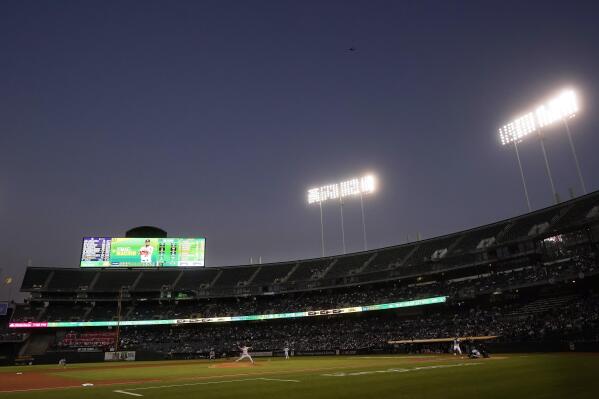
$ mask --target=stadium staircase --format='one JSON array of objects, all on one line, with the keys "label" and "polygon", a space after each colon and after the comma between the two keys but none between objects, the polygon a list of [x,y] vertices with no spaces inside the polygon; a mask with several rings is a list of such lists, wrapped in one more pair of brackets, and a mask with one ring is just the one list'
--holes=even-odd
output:
[{"label": "stadium staircase", "polygon": [[219,271],[212,281],[211,280],[209,287],[207,288],[210,288],[214,286],[216,282],[220,277],[223,273],[223,270],[219,270]]},{"label": "stadium staircase", "polygon": [[49,347],[51,342],[55,339],[55,334],[32,334],[27,341],[23,346],[19,352],[18,357],[24,357],[36,355],[41,355],[45,353]]},{"label": "stadium staircase", "polygon": [[252,274],[248,280],[246,280],[244,285],[249,286],[253,281],[262,268],[263,267],[257,267],[253,274]]},{"label": "stadium staircase", "polygon": [[411,257],[412,255],[418,251],[421,245],[415,245],[409,253],[402,259],[398,260],[395,262],[389,265],[389,269],[394,269],[399,267],[406,263]]},{"label": "stadium staircase", "polygon": [[495,242],[498,243],[503,241],[503,238],[515,224],[514,222],[509,222],[511,223],[507,223],[504,228],[497,233],[495,237]]},{"label": "stadium staircase", "polygon": [[128,290],[133,291],[137,288],[137,287],[144,274],[144,272],[139,273],[139,274],[131,285],[130,289]]},{"label": "stadium staircase", "polygon": [[100,276],[100,273],[96,273],[94,277],[90,283],[88,289],[91,291],[93,291],[94,287]]},{"label": "stadium staircase", "polygon": [[282,278],[280,282],[283,283],[288,281],[288,280],[298,268],[299,268],[300,264],[298,261],[294,266],[284,278]]},{"label": "stadium staircase", "polygon": [[173,288],[176,287],[178,283],[181,279],[183,276],[183,270],[181,270],[181,271],[174,281],[171,286],[171,289],[175,289]]},{"label": "stadium staircase", "polygon": [[129,320],[131,315],[133,312],[135,308],[135,306],[129,306],[121,317],[122,320]]},{"label": "stadium staircase", "polygon": [[34,320],[34,321],[38,321],[43,320],[42,318],[45,313],[46,313],[47,307],[48,306],[44,306],[35,317]]},{"label": "stadium staircase", "polygon": [[324,278],[327,274],[334,266],[337,262],[338,262],[339,258],[335,258],[321,273],[317,273],[315,280],[316,279],[320,279]]},{"label": "stadium staircase", "polygon": [[366,269],[371,262],[375,259],[378,254],[378,252],[374,252],[370,257],[370,258],[365,261],[362,266],[355,270],[353,274],[355,275],[360,274]]},{"label": "stadium staircase", "polygon": [[55,273],[55,271],[51,271],[53,272],[50,272],[45,281],[43,285],[43,289],[47,289]]},{"label": "stadium staircase", "polygon": [[89,306],[85,312],[84,313],[82,317],[82,320],[87,320],[87,318],[92,311],[93,310],[93,306]]},{"label": "stadium staircase", "polygon": [[447,247],[447,251],[446,255],[452,254],[454,250],[458,247],[465,238],[466,236],[466,234],[461,234],[463,235],[459,235],[456,240],[455,240]]}]

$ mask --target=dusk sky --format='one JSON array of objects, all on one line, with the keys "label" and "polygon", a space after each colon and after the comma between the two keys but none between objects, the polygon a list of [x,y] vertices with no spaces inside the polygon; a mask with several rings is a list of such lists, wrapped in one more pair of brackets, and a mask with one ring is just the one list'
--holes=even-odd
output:
[{"label": "dusk sky", "polygon": [[[40,267],[78,267],[82,236],[123,236],[127,229],[141,225],[158,225],[174,237],[207,237],[207,266],[247,264],[250,257],[269,262],[321,256],[319,208],[306,204],[306,189],[372,171],[379,176],[380,189],[365,201],[369,247],[374,248],[404,243],[407,235],[428,238],[512,217],[527,212],[514,150],[501,147],[496,129],[567,86],[578,90],[582,110],[570,124],[588,191],[599,190],[599,1],[138,1],[4,1],[0,3],[0,266],[2,279],[14,275],[17,289],[28,260]],[[566,200],[569,188],[582,194],[563,126],[546,129],[548,155],[559,194]],[[519,147],[534,210],[553,204],[538,139],[530,138]],[[362,250],[360,201],[349,201],[344,209],[348,251]],[[326,254],[341,253],[339,207],[331,203],[324,208]],[[7,297],[3,284],[0,301]]]}]

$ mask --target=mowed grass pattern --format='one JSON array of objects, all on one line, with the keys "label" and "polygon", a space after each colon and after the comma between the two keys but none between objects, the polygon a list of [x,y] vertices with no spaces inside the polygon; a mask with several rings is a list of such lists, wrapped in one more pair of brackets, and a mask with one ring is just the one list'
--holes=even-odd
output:
[{"label": "mowed grass pattern", "polygon": [[[189,398],[279,398],[283,399],[348,398],[560,398],[599,398],[599,356],[594,354],[556,354],[534,355],[507,354],[494,356],[490,359],[473,360],[451,356],[406,356],[298,357],[288,360],[259,358],[256,366],[233,364],[229,361],[148,362],[68,365],[65,370],[54,366],[5,367],[0,369],[0,396],[19,398],[108,398],[117,399],[146,398],[176,399]],[[10,383],[31,377],[32,381],[25,386],[10,388]],[[52,380],[53,387],[45,385],[43,379]],[[83,387],[86,382],[95,385]],[[18,389],[22,391],[7,392]]]}]

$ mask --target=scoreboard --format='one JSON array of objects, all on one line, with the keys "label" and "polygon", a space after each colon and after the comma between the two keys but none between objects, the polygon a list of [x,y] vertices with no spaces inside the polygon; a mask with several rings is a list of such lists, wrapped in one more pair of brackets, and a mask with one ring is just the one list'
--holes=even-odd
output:
[{"label": "scoreboard", "polygon": [[189,267],[204,266],[205,252],[205,238],[129,238],[107,237],[84,237],[82,247],[80,262],[80,267]]}]

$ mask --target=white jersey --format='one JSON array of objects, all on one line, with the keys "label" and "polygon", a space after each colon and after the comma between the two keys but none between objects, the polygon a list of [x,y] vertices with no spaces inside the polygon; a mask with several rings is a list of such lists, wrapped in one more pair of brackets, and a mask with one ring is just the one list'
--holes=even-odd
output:
[{"label": "white jersey", "polygon": [[249,347],[246,346],[238,348],[241,350],[241,357],[235,361],[238,362],[244,358],[248,358],[251,362],[253,365],[254,363],[254,362],[252,358],[249,354],[248,351],[250,348],[250,347]]},{"label": "white jersey", "polygon": [[140,255],[142,264],[143,263],[151,263],[151,260],[154,248],[150,245],[146,245],[148,246],[143,246],[140,250]]}]

